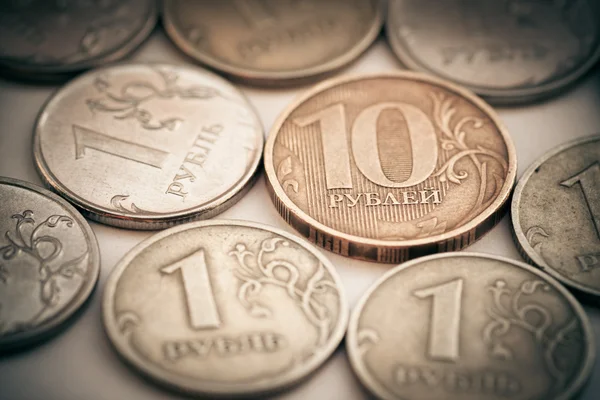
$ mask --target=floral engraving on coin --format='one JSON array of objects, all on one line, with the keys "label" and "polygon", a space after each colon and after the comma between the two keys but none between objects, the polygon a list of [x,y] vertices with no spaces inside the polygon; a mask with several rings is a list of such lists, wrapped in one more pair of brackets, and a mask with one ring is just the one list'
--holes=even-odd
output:
[{"label": "floral engraving on coin", "polygon": [[147,80],[131,81],[121,85],[111,84],[109,76],[104,75],[98,76],[94,82],[94,87],[101,97],[86,99],[86,104],[92,113],[101,112],[113,114],[113,118],[118,120],[133,119],[137,120],[141,127],[148,130],[157,130],[166,129],[170,131],[177,129],[183,118],[176,116],[157,120],[150,111],[142,107],[144,103],[154,99],[167,99],[178,98],[184,100],[197,99],[202,100],[209,99],[219,96],[220,92],[215,88],[200,85],[182,86],[178,84],[179,75],[172,70],[153,68],[163,83],[159,86]]},{"label": "floral engraving on coin", "polygon": [[111,198],[110,203],[113,208],[118,211],[126,213],[137,214],[157,214],[152,212],[141,209],[135,205],[132,201],[128,207],[123,203],[131,196],[127,195],[116,195]]},{"label": "floral engraving on coin", "polygon": [[[15,321],[3,321],[0,303],[0,334],[11,334],[24,331],[39,324],[58,303],[61,297],[60,279],[72,280],[78,277],[83,280],[86,274],[86,264],[90,249],[85,250],[81,255],[66,261],[60,260],[63,253],[63,242],[53,234],[52,230],[62,225],[68,228],[73,228],[74,222],[72,218],[62,215],[52,215],[42,222],[36,225],[34,211],[26,210],[19,214],[11,215],[16,221],[15,231],[6,231],[4,237],[9,244],[0,247],[0,274],[0,282],[5,285],[11,285],[11,269],[16,268],[29,268],[32,264],[21,262],[9,262],[19,260],[21,256],[28,257],[36,261],[34,265],[38,272],[39,290],[39,306],[33,315],[28,315],[25,320]],[[77,286],[82,286],[80,281]]]},{"label": "floral engraving on coin", "polygon": [[[448,152],[455,152],[433,176],[439,177],[441,182],[449,181],[459,185],[469,174],[465,171],[455,171],[456,162],[468,156],[476,168],[479,176],[480,184],[476,203],[470,211],[456,226],[460,226],[474,217],[490,206],[500,193],[508,168],[507,163],[501,155],[480,145],[472,149],[465,141],[466,135],[465,126],[470,125],[475,129],[483,128],[483,121],[475,117],[467,116],[462,118],[452,126],[452,119],[457,110],[453,105],[453,101],[440,93],[432,93],[431,97],[434,104],[434,122],[437,128],[442,134],[441,147]],[[492,175],[491,180],[488,176],[488,165],[486,161],[479,160],[479,156],[487,157],[501,166],[504,176]],[[494,193],[486,196],[488,184],[494,184]]]},{"label": "floral engraving on coin", "polygon": [[293,172],[292,163],[292,158],[293,157],[289,156],[283,160],[279,165],[277,169],[277,177],[282,184],[285,191],[292,190],[297,194],[299,189],[299,184],[297,180],[289,178],[286,178]]},{"label": "floral engraving on coin", "polygon": [[[251,252],[246,245],[239,243],[229,254],[236,257],[239,269],[234,270],[234,274],[244,283],[240,286],[237,297],[253,316],[260,318],[271,316],[269,308],[261,304],[257,298],[264,285],[274,285],[283,288],[291,298],[297,302],[308,320],[319,332],[316,346],[320,347],[326,344],[331,335],[334,322],[327,307],[320,302],[317,295],[330,291],[337,294],[338,290],[334,282],[323,278],[326,270],[320,261],[315,272],[308,280],[305,288],[299,287],[300,269],[291,262],[278,258],[266,261],[264,256],[276,253],[278,246],[287,247],[291,244],[286,239],[275,237],[264,240],[261,244],[258,253]],[[251,258],[253,262],[248,264],[247,257]]]},{"label": "floral engraving on coin", "polygon": [[549,307],[544,306],[543,302],[527,297],[538,293],[551,292],[552,288],[546,282],[539,280],[525,280],[517,290],[511,289],[504,280],[498,280],[488,289],[492,296],[493,303],[486,308],[491,320],[485,327],[483,331],[483,337],[492,357],[505,360],[511,360],[515,359],[515,352],[501,339],[518,329],[531,334],[534,341],[543,349],[542,353],[547,372],[552,376],[553,386],[551,393],[561,391],[567,383],[569,372],[577,362],[577,354],[573,350],[573,346],[581,347],[583,334],[576,317],[572,317],[560,327],[555,327],[555,321]]},{"label": "floral engraving on coin", "polygon": [[526,238],[527,242],[531,245],[535,252],[545,261],[544,257],[542,253],[542,248],[544,239],[549,238],[549,234],[542,228],[538,226],[533,226],[527,230],[526,234]]}]

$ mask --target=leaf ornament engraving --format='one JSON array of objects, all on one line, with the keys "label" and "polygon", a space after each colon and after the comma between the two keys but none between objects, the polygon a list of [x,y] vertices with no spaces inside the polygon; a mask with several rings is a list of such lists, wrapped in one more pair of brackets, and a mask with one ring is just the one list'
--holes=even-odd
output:
[{"label": "leaf ornament engraving", "polygon": [[283,160],[279,165],[277,169],[277,175],[278,180],[283,183],[282,184],[284,191],[288,191],[290,188],[293,192],[298,193],[299,187],[299,183],[294,179],[285,179],[288,175],[292,174],[293,170],[292,163],[292,158],[293,157],[289,156]]},{"label": "leaf ornament engraving", "polygon": [[[467,171],[456,171],[456,164],[466,156],[476,167],[480,182],[479,192],[475,204],[468,214],[456,225],[459,226],[476,216],[490,205],[496,199],[502,188],[503,179],[508,170],[508,164],[501,155],[491,150],[479,145],[472,147],[466,143],[467,132],[466,128],[470,126],[471,130],[481,129],[484,125],[484,121],[478,118],[470,116],[463,117],[453,124],[453,118],[457,112],[452,100],[447,98],[440,93],[429,94],[433,102],[433,119],[435,127],[442,134],[441,145],[442,149],[450,153],[450,157],[433,176],[438,177],[441,182],[449,182],[458,185],[469,176]],[[497,163],[502,168],[504,176],[493,175],[489,178],[488,173],[489,162]],[[489,185],[493,185],[494,190],[491,196],[486,196]]]},{"label": "leaf ornament engraving", "polygon": [[174,72],[164,69],[152,68],[160,78],[161,84],[156,86],[153,82],[142,80],[128,82],[122,85],[112,85],[107,76],[100,76],[95,79],[93,86],[100,96],[96,98],[88,98],[85,103],[92,113],[100,112],[113,114],[113,118],[118,120],[135,119],[145,130],[160,130],[165,129],[169,131],[175,131],[183,121],[182,117],[175,116],[158,120],[143,105],[151,100],[160,99],[204,100],[216,97],[221,95],[218,90],[207,86],[196,85],[184,86],[178,84],[179,75]]},{"label": "leaf ornament engraving", "polygon": [[[17,222],[14,230],[5,232],[4,238],[8,244],[0,247],[0,259],[7,262],[21,256],[28,256],[35,261],[38,275],[40,308],[32,317],[27,320],[10,324],[1,324],[5,328],[0,328],[0,333],[10,333],[22,331],[36,325],[48,311],[60,301],[60,295],[59,278],[71,280],[77,276],[84,278],[86,271],[85,263],[89,254],[89,248],[79,256],[63,262],[57,262],[63,254],[63,243],[59,238],[50,234],[53,229],[62,226],[68,228],[73,228],[74,222],[70,217],[59,215],[53,215],[36,225],[34,211],[26,210],[20,214],[16,214],[11,217]],[[10,284],[10,263],[0,264],[0,283],[5,284]],[[17,268],[24,268],[23,264],[15,264]]]},{"label": "leaf ornament engraving", "polygon": [[367,351],[380,341],[380,337],[378,333],[372,329],[363,329],[357,332],[357,345],[360,357],[367,353]]},{"label": "leaf ornament engraving", "polygon": [[527,230],[526,234],[526,238],[527,242],[531,245],[535,252],[543,258],[542,249],[544,239],[549,237],[548,233],[542,228],[537,226],[533,226]]},{"label": "leaf ornament engraving", "polygon": [[[529,333],[536,345],[541,348],[546,369],[553,379],[554,385],[553,391],[564,387],[569,373],[569,367],[565,368],[565,357],[561,357],[558,350],[561,345],[570,346],[582,335],[575,317],[566,322],[562,327],[554,328],[554,323],[551,311],[543,305],[528,297],[537,294],[551,291],[551,287],[545,282],[538,280],[525,280],[517,290],[510,288],[504,280],[498,280],[487,289],[491,293],[492,302],[487,308],[487,312],[491,320],[485,327],[483,331],[483,339],[492,357],[507,360],[514,360],[517,354],[502,340],[513,331],[519,330]],[[572,356],[573,350],[569,348],[563,353],[568,353]]]},{"label": "leaf ornament engraving", "polygon": [[229,254],[237,259],[238,266],[234,271],[235,276],[242,281],[238,294],[238,299],[248,310],[251,315],[258,318],[264,318],[272,316],[272,311],[258,300],[261,290],[268,285],[273,285],[284,289],[287,294],[299,307],[313,326],[317,329],[318,335],[316,346],[319,347],[325,344],[331,333],[332,317],[327,307],[320,302],[317,295],[329,292],[337,294],[338,290],[332,281],[325,279],[325,268],[320,262],[314,273],[308,280],[304,288],[299,285],[300,272],[297,266],[283,259],[275,258],[269,261],[265,261],[265,256],[269,255],[274,256],[278,249],[282,247],[287,247],[291,244],[285,238],[276,237],[263,240],[257,253],[249,250],[245,244],[239,242]]},{"label": "leaf ornament engraving", "polygon": [[148,214],[153,215],[157,213],[144,210],[138,207],[131,201],[128,207],[125,203],[124,205],[125,201],[129,199],[130,195],[116,195],[111,198],[110,203],[113,208],[118,211],[131,214]]},{"label": "leaf ornament engraving", "polygon": [[128,337],[132,334],[134,329],[140,324],[141,318],[135,313],[131,311],[123,311],[116,316],[116,320],[117,326],[122,335]]}]

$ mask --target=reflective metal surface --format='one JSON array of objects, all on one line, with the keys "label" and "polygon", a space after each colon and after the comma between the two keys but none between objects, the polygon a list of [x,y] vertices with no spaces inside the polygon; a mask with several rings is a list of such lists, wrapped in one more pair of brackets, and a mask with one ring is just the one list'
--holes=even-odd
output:
[{"label": "reflective metal surface", "polygon": [[82,307],[94,289],[99,276],[100,256],[95,236],[84,218],[64,200],[43,188],[18,180],[0,177],[0,354],[42,340],[64,326],[68,319]]},{"label": "reflective metal surface", "polygon": [[536,100],[554,94],[578,79],[594,65],[600,55],[600,3],[592,0],[541,1],[487,0],[452,0],[441,2],[434,0],[415,1],[407,0],[391,0],[389,8],[387,26],[387,34],[394,52],[407,67],[432,73],[465,86],[495,103],[519,103]]},{"label": "reflective metal surface", "polygon": [[593,136],[564,144],[544,155],[529,167],[519,182],[514,194],[511,211],[516,242],[525,259],[577,291],[587,295],[600,296],[600,194],[600,136]]},{"label": "reflective metal surface", "polygon": [[161,229],[177,223],[214,216],[235,203],[253,184],[261,155],[263,139],[261,124],[243,95],[225,80],[202,69],[162,64],[122,64],[88,72],[61,88],[42,110],[35,131],[34,155],[37,166],[45,182],[83,211],[85,215],[100,222],[122,227],[138,229]]},{"label": "reflective metal surface", "polygon": [[157,5],[155,0],[78,0],[74,1],[52,0],[0,1],[0,67],[11,70],[30,79],[45,77],[49,74],[61,74],[78,71],[122,58],[139,46],[149,35],[154,27],[157,17]]},{"label": "reflective metal surface", "polygon": [[437,252],[459,250],[472,243],[494,226],[505,210],[504,206],[514,185],[516,170],[516,154],[511,138],[494,111],[480,99],[462,88],[423,74],[398,72],[330,80],[317,85],[290,105],[274,124],[265,148],[265,169],[273,202],[284,219],[312,242],[341,255],[378,262],[398,263],[414,257]]},{"label": "reflective metal surface", "polygon": [[382,3],[378,0],[307,0],[303,1],[287,0],[223,0],[218,2],[209,0],[169,0],[164,3],[163,20],[167,33],[176,45],[187,54],[213,68],[244,81],[265,84],[278,84],[303,81],[330,72],[347,64],[362,54],[378,35],[381,27],[381,13]]},{"label": "reflective metal surface", "polygon": [[297,382],[316,369],[332,354],[345,333],[348,312],[342,286],[332,264],[308,244],[290,234],[262,225],[239,221],[215,220],[185,225],[164,231],[146,240],[125,256],[115,268],[106,285],[103,302],[103,320],[109,337],[118,352],[135,367],[153,379],[182,391],[204,394],[235,395],[249,395],[276,390]]},{"label": "reflective metal surface", "polygon": [[[141,400],[189,399],[189,397],[165,390],[143,379],[117,356],[106,337],[102,325],[100,291],[91,299],[89,307],[69,329],[31,351],[0,359],[0,394],[9,399],[34,399],[38,398],[108,400],[120,399]],[[519,161],[520,173],[550,149],[573,139],[597,132],[600,125],[600,70],[596,70],[571,89],[545,102],[521,107],[506,107],[496,110],[512,135]],[[34,166],[32,151],[32,134],[39,111],[58,86],[40,86],[0,79],[0,174],[40,184],[41,180]],[[283,400],[327,399],[362,400],[369,398],[352,372],[344,348],[335,352],[319,371],[301,384],[282,392],[264,398]],[[91,226],[97,236],[102,256],[102,266],[98,289],[104,289],[108,275],[121,258],[142,240],[150,236],[150,232],[119,229],[91,222]],[[352,259],[329,252],[321,252],[335,265],[347,295],[349,307],[353,307],[369,287],[391,267]],[[256,185],[236,204],[221,214],[219,218],[251,220],[271,225],[296,235],[294,230],[282,220],[270,201],[264,179],[260,177]],[[269,128],[290,102],[310,87],[271,90],[240,86],[240,90],[250,99],[265,127]],[[398,63],[385,40],[381,39],[341,75],[388,72],[398,68]],[[487,252],[517,260],[521,258],[511,238],[510,220],[507,215],[497,226],[470,247],[469,251]],[[190,63],[158,29],[134,56],[136,62]],[[600,366],[596,365],[588,385],[581,395],[580,400],[597,400],[600,396]],[[595,307],[584,306],[596,336],[600,339],[600,310]]]},{"label": "reflective metal surface", "polygon": [[579,392],[589,377],[594,363],[595,345],[589,320],[581,307],[567,290],[556,281],[533,267],[507,259],[472,253],[453,253],[423,258],[401,265],[387,273],[367,291],[353,311],[346,341],[346,346],[354,371],[365,386],[382,399],[422,400],[487,399],[568,400]]}]

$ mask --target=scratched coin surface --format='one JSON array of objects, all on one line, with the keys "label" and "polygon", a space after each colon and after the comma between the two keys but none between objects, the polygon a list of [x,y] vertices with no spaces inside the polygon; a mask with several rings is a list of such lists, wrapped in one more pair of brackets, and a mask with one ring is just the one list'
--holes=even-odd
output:
[{"label": "scratched coin surface", "polygon": [[83,217],[69,204],[58,196],[40,187],[21,181],[0,177],[0,353],[28,345],[48,337],[61,328],[85,302],[91,294],[98,279],[100,264],[99,249],[93,232]]},{"label": "scratched coin surface", "polygon": [[333,266],[323,255],[299,238],[267,226],[248,222],[223,220],[190,223],[158,233],[136,247],[118,263],[108,280],[103,299],[103,320],[108,335],[116,350],[134,367],[158,382],[188,393],[216,395],[253,395],[279,389],[298,382],[317,369],[334,351],[344,335],[347,322],[347,305],[340,280]]},{"label": "scratched coin surface", "polygon": [[279,118],[273,126],[265,148],[265,165],[270,195],[283,218],[312,242],[342,255],[379,262],[396,263],[434,252],[458,250],[472,243],[494,226],[506,209],[505,204],[514,185],[516,166],[515,150],[511,140],[495,112],[480,99],[460,87],[422,74],[400,72],[395,73],[339,78],[322,83],[300,97]]},{"label": "scratched coin surface", "polygon": [[86,73],[67,84],[48,102],[39,117],[35,131],[34,154],[37,167],[44,181],[56,191],[80,208],[85,215],[100,222],[122,227],[142,229],[161,229],[173,224],[201,218],[209,218],[233,205],[252,186],[260,159],[263,143],[263,131],[259,120],[243,95],[224,79],[198,68],[168,65],[123,64]]},{"label": "scratched coin surface", "polygon": [[157,6],[155,0],[77,0],[73,1],[55,0],[30,0],[26,1],[0,1],[0,66],[19,71],[37,73],[61,73],[74,72],[124,57],[144,41],[155,26],[157,15]]},{"label": "scratched coin surface", "polygon": [[579,78],[593,66],[600,55],[600,3],[594,0],[539,1],[493,0],[450,0],[442,3],[436,0],[415,1],[405,0],[391,0],[389,7],[387,26],[387,35],[393,50],[403,64],[412,69],[430,72],[465,86],[495,103],[510,103],[532,101],[553,94]]},{"label": "scratched coin surface", "polygon": [[217,2],[209,0],[173,0],[164,3],[164,25],[168,35],[181,50],[201,62],[232,76],[255,83],[274,83],[301,80],[336,70],[358,57],[376,38],[381,28],[381,4],[379,0],[331,0],[327,1],[313,0],[226,0]]},{"label": "scratched coin surface", "polygon": [[353,370],[366,388],[380,399],[423,400],[459,400],[474,399],[497,400],[571,400],[588,381],[595,359],[595,346],[592,328],[584,310],[567,290],[554,279],[527,264],[495,256],[471,253],[455,253],[421,258],[394,268],[371,287],[358,303],[351,316],[346,341],[346,346]]},{"label": "scratched coin surface", "polygon": [[552,150],[532,164],[518,183],[512,202],[511,213],[515,239],[521,253],[527,261],[539,267],[576,291],[589,298],[600,295],[600,136],[593,136],[574,141],[560,146]]}]

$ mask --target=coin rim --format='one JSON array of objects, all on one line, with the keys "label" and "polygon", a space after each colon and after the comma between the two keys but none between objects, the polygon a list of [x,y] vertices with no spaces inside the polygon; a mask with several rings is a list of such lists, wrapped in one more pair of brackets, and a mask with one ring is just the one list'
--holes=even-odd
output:
[{"label": "coin rim", "polygon": [[[346,331],[349,314],[345,290],[340,277],[333,263],[306,240],[277,228],[256,222],[237,220],[216,219],[208,221],[199,221],[178,226],[159,232],[146,239],[134,247],[115,265],[108,278],[104,289],[102,301],[102,318],[104,330],[117,354],[136,370],[160,384],[180,392],[195,394],[205,394],[219,396],[225,396],[254,395],[277,391],[296,384],[307,378],[324,364],[332,355],[342,340]],[[338,290],[340,311],[336,325],[328,342],[309,362],[305,363],[282,376],[266,381],[262,380],[248,384],[238,385],[232,389],[233,384],[217,384],[203,383],[200,379],[183,376],[164,369],[133,352],[127,341],[122,338],[114,318],[114,300],[116,289],[122,274],[128,267],[133,260],[145,251],[147,247],[172,235],[185,231],[214,226],[239,227],[252,228],[276,234],[289,240],[300,246],[319,260],[325,267],[332,278]]]},{"label": "coin rim", "polygon": [[[447,79],[465,87],[489,101],[495,104],[515,105],[529,103],[553,96],[566,89],[580,79],[593,68],[600,57],[600,23],[598,27],[599,30],[595,48],[591,52],[589,57],[570,73],[568,73],[561,78],[551,80],[536,86],[521,88],[513,86],[507,89],[491,88],[470,84],[445,75],[431,68],[425,63],[420,61],[418,57],[413,56],[411,51],[403,45],[402,40],[393,32],[398,29],[400,24],[392,22],[394,19],[392,10],[393,4],[396,0],[390,0],[385,26],[386,35],[393,53],[404,66],[410,69],[433,74],[443,79]],[[588,0],[591,9],[595,11],[594,7]]]},{"label": "coin rim", "polygon": [[378,385],[372,383],[377,381],[372,374],[365,372],[364,364],[358,355],[357,344],[357,328],[364,306],[370,298],[382,284],[395,275],[409,268],[418,267],[420,263],[427,262],[442,258],[458,258],[462,257],[471,259],[480,258],[502,262],[514,267],[523,269],[541,278],[552,286],[558,292],[563,295],[566,301],[572,308],[575,315],[579,318],[587,347],[584,353],[584,360],[580,365],[579,372],[571,385],[558,397],[553,398],[553,400],[568,400],[581,391],[590,378],[596,357],[596,342],[591,324],[582,306],[569,291],[551,276],[526,263],[501,256],[486,253],[468,252],[452,252],[454,253],[437,254],[419,258],[399,265],[388,271],[373,283],[361,297],[354,308],[350,316],[345,345],[349,360],[354,373],[364,387],[381,398],[390,399],[399,398]]},{"label": "coin rim", "polygon": [[[500,212],[509,199],[516,180],[517,164],[516,149],[507,129],[496,112],[480,98],[466,89],[447,81],[420,72],[404,71],[352,75],[333,78],[316,85],[299,96],[281,112],[271,127],[264,149],[264,163],[267,185],[281,203],[286,210],[302,219],[304,225],[337,239],[374,249],[405,249],[425,245],[440,244],[461,236],[474,230],[495,214]],[[508,168],[504,185],[498,197],[483,211],[470,221],[459,227],[444,233],[421,239],[415,239],[400,241],[385,241],[357,236],[338,231],[317,221],[302,210],[289,198],[278,181],[273,163],[273,156],[274,144],[283,124],[296,109],[310,99],[334,87],[357,81],[381,79],[398,79],[422,82],[438,87],[454,94],[473,105],[486,115],[494,125],[503,141],[507,152]],[[480,238],[484,233],[480,233],[476,238]],[[281,212],[277,206],[280,216]]]},{"label": "coin rim", "polygon": [[240,79],[250,82],[263,83],[267,82],[277,83],[295,81],[327,74],[341,68],[355,60],[368,49],[378,36],[382,28],[384,4],[383,0],[371,0],[375,9],[375,14],[371,25],[362,39],[349,48],[346,52],[335,58],[308,68],[301,68],[285,71],[264,70],[239,67],[213,56],[209,53],[197,49],[186,40],[173,20],[173,9],[176,2],[172,0],[163,2],[162,19],[166,34],[178,49],[195,60],[211,68],[226,74],[231,77]]},{"label": "coin rim", "polygon": [[573,280],[567,277],[551,266],[547,264],[528,242],[519,221],[520,217],[520,203],[523,192],[528,182],[530,177],[534,174],[536,169],[540,167],[547,161],[565,151],[580,145],[591,142],[600,142],[600,135],[591,135],[568,141],[552,148],[534,161],[527,169],[519,180],[514,192],[511,207],[511,216],[513,239],[519,251],[523,257],[528,263],[532,264],[562,283],[585,294],[596,296],[600,296],[600,288],[595,289]]},{"label": "coin rim", "polygon": [[[104,224],[124,228],[144,230],[155,230],[167,228],[181,223],[210,218],[226,210],[238,202],[253,186],[259,175],[264,145],[264,127],[255,109],[244,94],[236,87],[228,81],[212,72],[195,66],[164,63],[153,63],[128,62],[109,65],[101,68],[91,70],[78,76],[59,89],[45,102],[38,115],[34,126],[33,153],[34,163],[38,173],[45,185],[69,201],[85,215],[89,218]],[[137,68],[140,67],[149,68],[156,67],[187,71],[193,74],[205,75],[232,89],[234,93],[238,94],[255,121],[254,131],[256,146],[254,159],[250,162],[241,177],[224,192],[218,196],[206,202],[175,212],[147,214],[142,213],[125,215],[109,208],[100,206],[82,197],[64,185],[53,173],[51,169],[47,164],[41,149],[41,136],[44,130],[43,121],[48,114],[48,107],[60,102],[64,93],[69,93],[73,88],[77,88],[80,83],[92,76],[128,68]]]},{"label": "coin rim", "polygon": [[[125,57],[137,49],[150,35],[154,29],[157,23],[159,10],[157,0],[147,0],[149,8],[146,20],[139,31],[133,34],[117,48],[113,51],[92,58],[69,64],[49,65],[32,64],[30,63],[24,64],[9,58],[0,58],[0,64],[1,68],[6,69],[9,73],[24,74],[66,74],[92,68],[102,64],[114,62]],[[40,80],[48,80],[49,76],[45,75]],[[35,76],[26,76],[26,79],[35,79]]]},{"label": "coin rim", "polygon": [[17,347],[28,346],[50,336],[64,326],[84,304],[91,296],[98,282],[100,270],[100,251],[96,237],[88,223],[78,211],[69,203],[57,195],[39,186],[21,180],[0,176],[0,192],[3,185],[11,186],[33,192],[48,201],[52,201],[62,207],[79,226],[87,243],[89,250],[88,272],[75,296],[53,317],[32,329],[5,336],[0,335],[0,354],[4,350],[11,350]]}]

